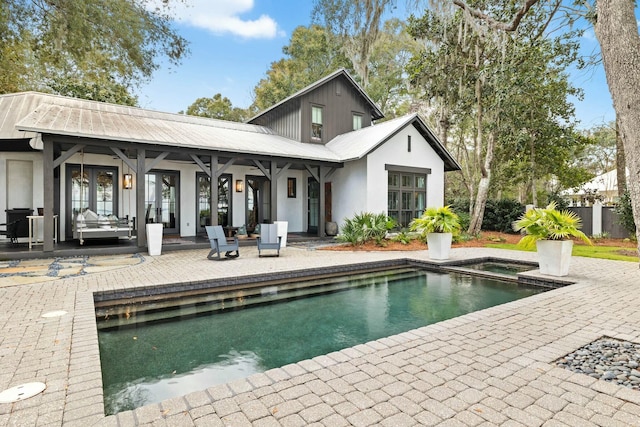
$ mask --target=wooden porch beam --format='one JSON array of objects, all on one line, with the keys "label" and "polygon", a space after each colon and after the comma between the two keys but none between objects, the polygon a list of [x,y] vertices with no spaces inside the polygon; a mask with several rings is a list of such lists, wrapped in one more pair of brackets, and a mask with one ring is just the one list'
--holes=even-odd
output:
[{"label": "wooden porch beam", "polygon": [[113,152],[125,163],[127,164],[127,165],[130,169],[134,170],[136,169],[135,165],[122,151],[122,150],[116,147],[110,147]]},{"label": "wooden porch beam", "polygon": [[54,142],[50,140],[43,141],[43,182],[44,197],[43,239],[43,252],[53,252],[54,248],[54,197],[55,193],[54,188],[54,172],[55,168],[54,153]]},{"label": "wooden porch beam", "polygon": [[190,156],[195,163],[200,167],[200,169],[210,177],[211,177],[211,171],[209,167],[207,167],[205,163],[197,156],[193,154],[190,154]]},{"label": "wooden porch beam", "polygon": [[218,185],[218,178],[220,174],[220,170],[218,168],[218,156],[212,155],[211,157],[209,174],[210,176],[210,224],[216,226],[214,225],[218,225],[218,219],[217,208],[219,200],[218,199],[218,194],[219,190]]},{"label": "wooden porch beam", "polygon": [[145,159],[146,153],[144,149],[137,149],[137,164],[135,169],[137,177],[135,189],[136,207],[136,218],[137,240],[137,244],[139,248],[146,247],[147,245],[146,232],[146,211],[147,207],[145,203],[145,176],[146,172]]},{"label": "wooden porch beam", "polygon": [[83,149],[84,149],[85,145],[83,144],[77,144],[71,148],[65,152],[66,153],[60,155],[58,158],[53,160],[53,168],[59,167],[61,165],[72,156]]},{"label": "wooden porch beam", "polygon": [[[310,173],[315,180],[319,182],[320,180],[317,172],[312,169],[309,165],[305,164],[305,166],[306,170]],[[318,169],[320,168],[319,166]]]},{"label": "wooden porch beam", "polygon": [[268,171],[262,164],[259,160],[255,160],[255,158],[253,161],[256,166],[263,172],[264,176],[268,178],[269,179],[271,179],[270,173]]},{"label": "wooden porch beam", "polygon": [[[279,179],[281,175],[285,172],[291,167],[292,163],[287,163],[277,172],[276,177],[276,179]],[[273,162],[271,163],[276,163],[274,162]]]},{"label": "wooden porch beam", "polygon": [[270,181],[270,205],[271,209],[270,216],[271,223],[278,220],[277,211],[277,191],[278,187],[277,182],[277,178],[278,174],[277,169],[277,164],[275,161],[271,161],[271,167],[270,174],[272,178]]},{"label": "wooden porch beam", "polygon": [[[147,165],[143,175],[150,171],[152,169],[160,162],[170,154],[169,152],[163,152],[154,159]],[[142,150],[143,152],[146,150]],[[137,151],[140,152],[140,151],[141,150]]]}]

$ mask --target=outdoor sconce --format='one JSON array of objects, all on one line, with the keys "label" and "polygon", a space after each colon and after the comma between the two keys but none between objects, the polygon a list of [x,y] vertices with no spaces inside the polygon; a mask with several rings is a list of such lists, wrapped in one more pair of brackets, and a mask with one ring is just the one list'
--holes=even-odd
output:
[{"label": "outdoor sconce", "polygon": [[123,175],[123,188],[126,189],[132,189],[133,182],[131,174],[128,173]]},{"label": "outdoor sconce", "polygon": [[236,180],[235,185],[235,191],[238,192],[243,192],[244,188],[244,184],[243,180]]}]

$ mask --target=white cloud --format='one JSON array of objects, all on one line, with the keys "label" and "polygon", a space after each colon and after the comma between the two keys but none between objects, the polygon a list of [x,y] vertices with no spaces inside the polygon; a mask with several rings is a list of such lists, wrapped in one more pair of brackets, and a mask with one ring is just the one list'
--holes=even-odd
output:
[{"label": "white cloud", "polygon": [[[245,38],[274,38],[283,34],[274,19],[267,15],[262,15],[256,19],[243,19],[242,15],[250,12],[254,7],[254,0],[188,0],[184,2],[171,2],[171,14],[177,20],[198,28],[202,28],[217,34],[231,34]],[[156,0],[150,3],[160,4],[161,0]]]}]

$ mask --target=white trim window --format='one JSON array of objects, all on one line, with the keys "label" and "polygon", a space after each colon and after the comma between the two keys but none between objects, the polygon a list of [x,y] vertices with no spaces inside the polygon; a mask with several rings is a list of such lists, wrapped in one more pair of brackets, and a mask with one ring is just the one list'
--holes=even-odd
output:
[{"label": "white trim window", "polygon": [[312,106],[311,131],[311,136],[312,140],[322,141],[323,116],[323,108],[318,106]]},{"label": "white trim window", "polygon": [[362,128],[362,115],[360,114],[354,113],[352,117],[353,121],[353,130],[358,130]]}]

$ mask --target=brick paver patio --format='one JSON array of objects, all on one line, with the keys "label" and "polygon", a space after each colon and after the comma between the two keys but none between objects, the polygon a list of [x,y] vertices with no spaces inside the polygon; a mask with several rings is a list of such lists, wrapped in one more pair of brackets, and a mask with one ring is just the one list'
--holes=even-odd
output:
[{"label": "brick paver patio", "polygon": [[[299,426],[401,426],[424,425],[469,426],[640,426],[640,392],[554,366],[553,361],[603,336],[640,342],[640,271],[637,264],[574,257],[569,279],[577,283],[566,287],[276,369],[106,418],[103,411],[101,376],[93,300],[93,291],[117,290],[196,281],[247,274],[256,274],[402,258],[427,259],[427,251],[362,253],[317,251],[286,247],[279,258],[257,258],[257,249],[245,248],[237,260],[219,262],[206,260],[207,250],[170,252],[135,265],[57,280],[0,287],[0,391],[28,382],[44,382],[48,388],[37,396],[12,404],[0,404],[0,425],[5,426]],[[504,258],[535,260],[533,253],[470,248],[453,250],[453,259],[493,256]],[[62,317],[42,318],[42,313],[63,309],[68,313]]]}]

